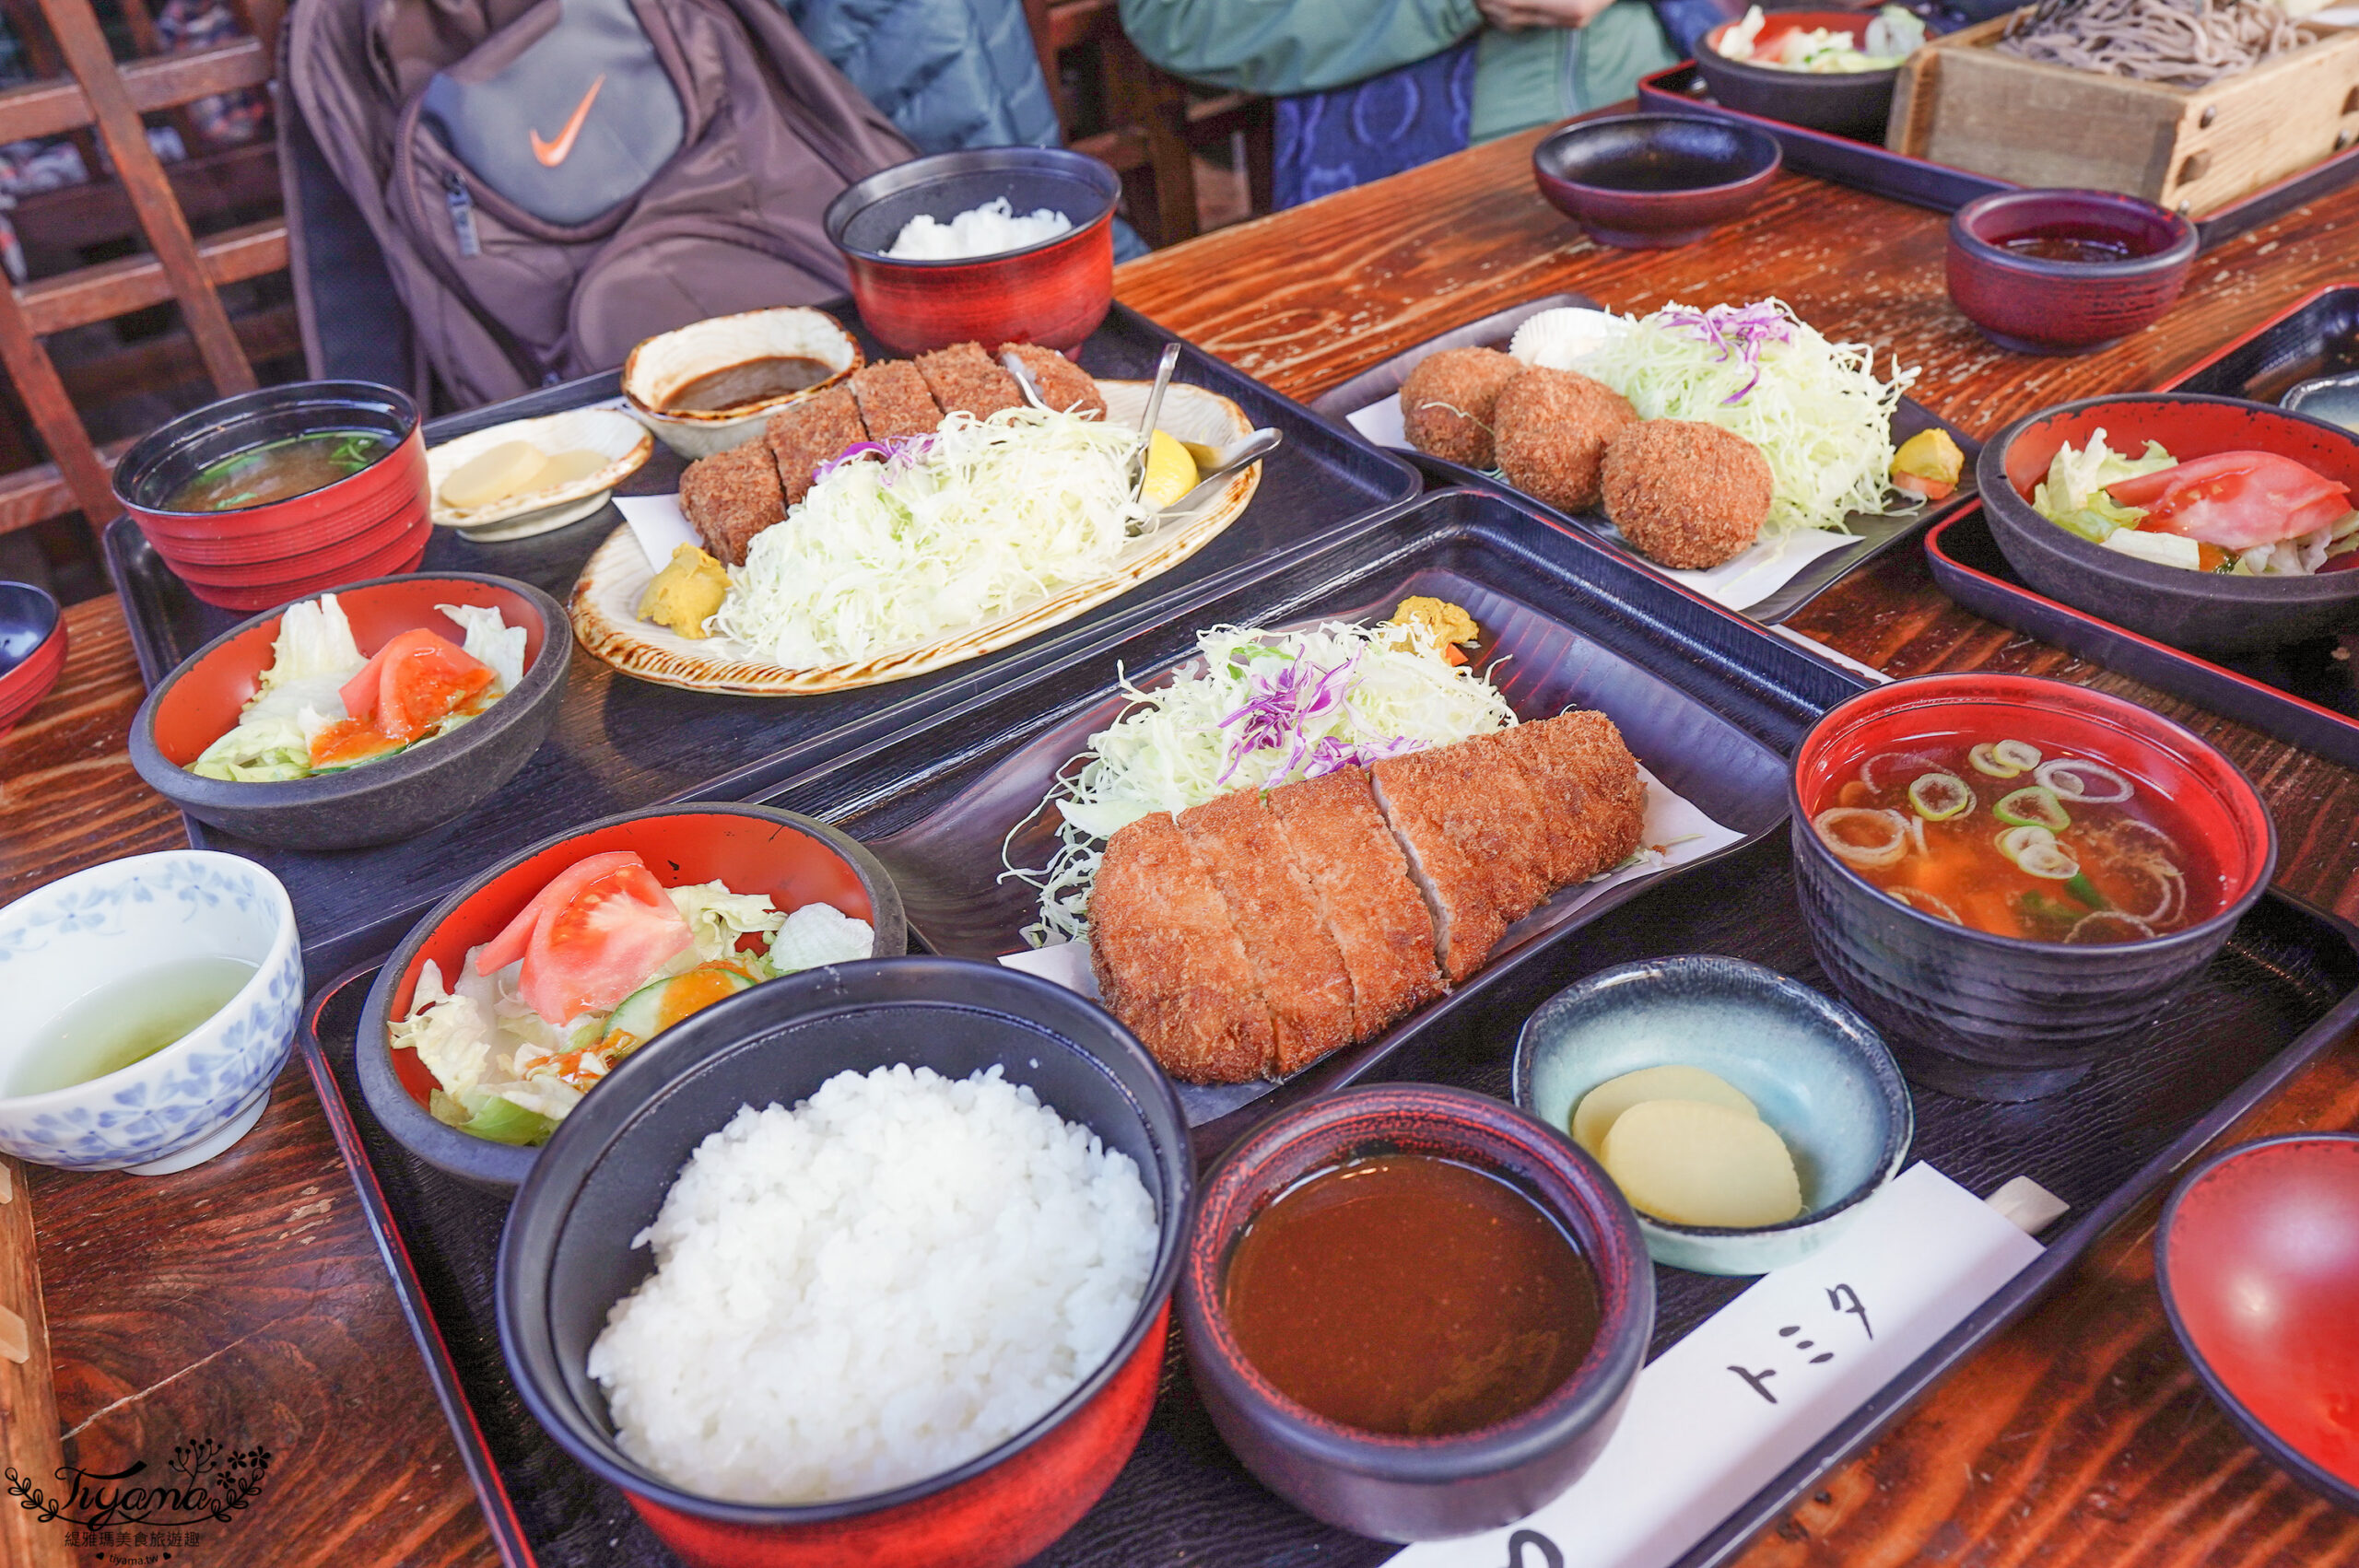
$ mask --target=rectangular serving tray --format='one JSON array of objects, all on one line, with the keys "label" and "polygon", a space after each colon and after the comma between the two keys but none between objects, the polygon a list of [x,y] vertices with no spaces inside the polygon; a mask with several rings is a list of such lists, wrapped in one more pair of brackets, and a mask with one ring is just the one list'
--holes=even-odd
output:
[{"label": "rectangular serving tray", "polygon": [[[1232,398],[1254,423],[1285,432],[1246,513],[1191,559],[1081,617],[1000,652],[910,680],[826,696],[761,699],[684,691],[623,677],[577,647],[561,709],[548,741],[511,783],[476,809],[413,840],[371,849],[309,854],[268,848],[186,819],[192,844],[248,855],[278,875],[293,899],[313,981],[388,947],[412,919],[475,869],[584,820],[668,800],[745,797],[827,756],[963,702],[1027,671],[1055,665],[1108,626],[1158,619],[1164,606],[1322,538],[1417,494],[1420,479],[1402,461],[1195,348],[1185,349],[1176,378]],[[103,541],[145,682],[150,686],[206,642],[248,617],[196,601],[126,516],[107,528]],[[427,568],[497,573],[536,584],[565,604],[581,564],[622,521],[613,507],[548,535],[506,544],[477,544],[439,528],[424,559]],[[1091,372],[1110,379],[1151,379],[1167,332],[1118,304],[1080,357]],[[428,439],[437,442],[485,427],[616,397],[619,377],[605,373],[430,423]],[[632,495],[675,490],[681,462],[659,443],[650,462],[621,487]],[[865,333],[847,301],[831,307],[874,357],[886,352]]]},{"label": "rectangular serving tray", "polygon": [[[1978,614],[2348,766],[2359,767],[2359,632],[2318,638],[2233,661],[2212,661],[2162,644],[2040,594],[2024,583],[2004,560],[1978,506],[1950,518],[1927,534],[1925,549],[1935,581],[1954,601]],[[2274,402],[2299,380],[2359,368],[2359,284],[2338,284],[2320,288],[2157,389]]]},{"label": "rectangular serving tray", "polygon": [[[1850,521],[1860,543],[1813,557],[1780,588],[1740,612],[1747,618],[1769,626],[1789,618],[1843,577],[1914,537],[1930,521],[1963,504],[1975,491],[1975,461],[1981,442],[1911,399],[1904,399],[1894,419],[1895,445],[1929,427],[1946,429],[1965,455],[1958,490],[1953,497],[1889,517],[1855,514]],[[1539,311],[1563,307],[1600,308],[1595,300],[1582,294],[1562,293],[1512,306],[1395,355],[1322,394],[1310,406],[1339,424],[1357,411],[1396,394],[1413,366],[1432,353],[1456,347],[1506,348],[1519,325]],[[1399,454],[1413,463],[1433,487],[1466,487],[1501,495],[1607,544],[1620,557],[1660,578],[1657,568],[1622,543],[1619,533],[1602,517],[1567,513],[1531,498],[1497,476],[1423,453],[1402,450]]]},{"label": "rectangular serving tray", "polygon": [[[1704,113],[1753,126],[1775,136],[1782,146],[1788,168],[1890,199],[1948,213],[1981,195],[2018,188],[2013,182],[1891,151],[1882,146],[1724,108],[1710,98],[1692,60],[1640,77],[1637,95],[1642,109]],[[2207,251],[2359,179],[2359,146],[2353,146],[2195,220],[2201,250]]]}]

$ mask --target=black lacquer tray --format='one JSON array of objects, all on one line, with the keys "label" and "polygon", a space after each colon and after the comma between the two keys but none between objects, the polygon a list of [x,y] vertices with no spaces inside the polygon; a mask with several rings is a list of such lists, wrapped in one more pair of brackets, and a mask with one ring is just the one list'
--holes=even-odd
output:
[{"label": "black lacquer tray", "polygon": [[[552,737],[509,786],[474,811],[415,839],[377,849],[307,854],[265,848],[189,820],[191,842],[252,857],[280,877],[293,898],[313,980],[388,947],[411,919],[478,867],[584,820],[670,799],[741,798],[836,753],[974,696],[1025,671],[1055,664],[1103,626],[1158,618],[1160,608],[1415,495],[1420,480],[1403,462],[1201,351],[1187,349],[1176,377],[1234,399],[1254,423],[1285,434],[1246,513],[1191,560],[1074,621],[991,656],[902,682],[820,696],[757,699],[683,691],[628,679],[577,649]],[[103,541],[144,678],[150,685],[213,637],[247,617],[196,601],[126,516],[107,528]],[[498,573],[534,583],[565,603],[582,563],[622,521],[613,507],[553,533],[507,544],[476,544],[440,528],[424,561],[428,568]],[[1108,379],[1151,379],[1166,332],[1118,304],[1081,354],[1086,369]],[[619,378],[609,372],[434,422],[428,434],[436,442],[491,425],[614,398]],[[659,443],[652,460],[622,487],[627,494],[663,494],[675,488],[681,462]],[[830,308],[858,333],[861,325],[847,302]],[[861,332],[871,356],[886,352]]]},{"label": "black lacquer tray", "polygon": [[[1892,515],[1853,514],[1848,521],[1858,543],[1813,557],[1782,586],[1741,610],[1747,618],[1770,626],[1790,617],[1841,578],[1912,538],[1932,520],[1964,504],[1975,491],[1975,459],[1981,442],[1915,401],[1905,397],[1892,422],[1895,446],[1926,428],[1946,429],[1965,456],[1957,492],[1940,502],[1920,504]],[[1321,395],[1311,406],[1340,424],[1353,413],[1396,394],[1412,367],[1429,355],[1444,348],[1476,346],[1505,349],[1521,322],[1543,310],[1566,306],[1597,309],[1595,299],[1567,292],[1510,307],[1400,353]],[[1400,451],[1435,487],[1463,486],[1504,495],[1609,544],[1618,554],[1654,573],[1657,568],[1622,543],[1620,534],[1602,515],[1567,514],[1532,499],[1496,475],[1406,449]],[[1690,300],[1702,306],[1731,301]]]},{"label": "black lacquer tray", "polygon": [[[1498,497],[1444,492],[1238,587],[1210,590],[1158,626],[1105,633],[1064,667],[975,703],[942,726],[840,757],[787,783],[774,797],[840,824],[893,857],[895,842],[1097,701],[1116,657],[1166,663],[1185,654],[1200,620],[1233,613],[1270,623],[1357,608],[1407,582],[1452,583],[1497,595],[1501,641],[1517,614],[1555,622],[1587,651],[1544,661],[1576,692],[1622,702],[1636,749],[1749,839],[1696,876],[1672,872],[1637,885],[1619,904],[1538,934],[1450,1004],[1434,1007],[1345,1068],[1354,1078],[1447,1081],[1505,1096],[1515,1033],[1543,1000],[1589,973],[1639,957],[1689,952],[1731,953],[1825,987],[1802,933],[1782,824],[1784,773],[1743,759],[1788,749],[1820,711],[1859,689],[1853,678],[1668,585],[1583,536],[1551,527]],[[2025,1174],[2072,1206],[2047,1235],[2047,1253],[1713,1531],[1682,1563],[1696,1568],[1726,1559],[2070,1268],[2103,1231],[2200,1147],[2359,1020],[2359,930],[2292,899],[2271,894],[2248,917],[2223,954],[2164,1019],[2081,1084],[2050,1101],[1999,1106],[1918,1092],[1915,1154],[1978,1194]],[[511,1564],[660,1568],[675,1562],[616,1493],[564,1457],[524,1413],[500,1363],[491,1284],[504,1204],[443,1178],[394,1144],[365,1109],[354,1076],[355,1032],[372,968],[364,965],[321,989],[306,1013],[302,1050],[497,1538]],[[1396,1549],[1319,1526],[1260,1488],[1223,1448],[1191,1388],[1176,1345],[1141,1448],[1097,1506],[1039,1561],[1052,1568],[1179,1568],[1182,1563],[1375,1565]],[[1659,1268],[1659,1353],[1747,1283]],[[1197,1129],[1199,1156],[1209,1157],[1285,1097],[1329,1086],[1315,1069],[1275,1094]],[[1660,750],[1701,738],[1725,749],[1687,765]],[[952,946],[980,938],[959,928],[926,915]],[[1705,704],[1721,717],[1698,729],[1684,714]],[[1729,769],[1717,788],[1701,778],[1711,765]],[[1660,686],[1625,684],[1632,665]],[[1553,696],[1548,670],[1525,678]]]},{"label": "black lacquer tray", "polygon": [[[2359,768],[2359,630],[2289,645],[2232,661],[2209,660],[2153,640],[2036,592],[2009,568],[1978,507],[1953,516],[1927,535],[1926,551],[1932,574],[1944,593],[1977,614],[2063,647],[2069,651],[2351,767]],[[2359,282],[2322,287],[2158,389],[2275,402],[2299,380],[2359,369]]]},{"label": "black lacquer tray", "polygon": [[[1773,135],[1781,144],[1787,168],[1891,199],[1947,213],[1983,194],[2018,188],[2013,182],[1892,151],[1883,146],[1725,108],[1711,99],[1693,61],[1684,63],[1641,77],[1637,90],[1640,107],[1650,111],[1702,113],[1743,123]],[[2359,146],[2351,146],[2195,220],[2201,250],[2207,251],[2359,179]]]}]

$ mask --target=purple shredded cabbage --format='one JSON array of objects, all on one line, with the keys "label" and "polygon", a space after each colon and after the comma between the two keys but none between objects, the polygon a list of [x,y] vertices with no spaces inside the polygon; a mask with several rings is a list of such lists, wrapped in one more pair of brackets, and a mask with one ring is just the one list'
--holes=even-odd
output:
[{"label": "purple shredded cabbage", "polygon": [[1220,721],[1220,727],[1242,726],[1228,746],[1228,765],[1215,782],[1224,786],[1249,756],[1264,749],[1284,749],[1285,755],[1270,777],[1285,780],[1297,771],[1304,779],[1421,749],[1423,743],[1404,737],[1350,743],[1332,737],[1310,738],[1307,731],[1327,719],[1346,699],[1356,681],[1356,658],[1332,669],[1321,669],[1300,655],[1273,676],[1256,672],[1248,677],[1253,696]]},{"label": "purple shredded cabbage", "polygon": [[1785,345],[1792,341],[1791,324],[1778,307],[1766,301],[1743,306],[1718,305],[1700,311],[1686,308],[1670,309],[1660,312],[1657,319],[1668,329],[1684,331],[1716,351],[1720,363],[1741,359],[1751,373],[1743,387],[1722,402],[1725,407],[1743,403],[1757,385],[1761,376],[1760,357],[1763,347],[1771,343]]},{"label": "purple shredded cabbage", "polygon": [[918,435],[886,441],[865,440],[849,445],[834,458],[814,469],[814,481],[824,480],[842,466],[872,456],[885,462],[886,470],[880,481],[890,488],[895,471],[913,468],[930,450],[933,439],[933,435]]}]

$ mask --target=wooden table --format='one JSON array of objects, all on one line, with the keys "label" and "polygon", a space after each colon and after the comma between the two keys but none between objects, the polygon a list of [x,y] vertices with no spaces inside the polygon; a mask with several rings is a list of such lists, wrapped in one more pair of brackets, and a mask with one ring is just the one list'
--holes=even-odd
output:
[{"label": "wooden table", "polygon": [[[488,1564],[494,1552],[303,1072],[291,1066],[257,1132],[217,1163],[169,1179],[36,1173],[32,1185],[69,1459],[92,1472],[160,1459],[185,1436],[270,1449],[268,1481],[250,1515],[173,1552],[193,1564]],[[1987,433],[2025,410],[2100,390],[2149,386],[2319,284],[2359,274],[2359,190],[2317,204],[2203,258],[2169,320],[2110,352],[2080,359],[2020,358],[1989,348],[1945,302],[1941,216],[1788,175],[1747,219],[1685,251],[1625,254],[1590,246],[1533,194],[1525,135],[1159,253],[1122,270],[1123,300],[1287,392],[1308,398],[1392,352],[1519,300],[1574,288],[1623,310],[1780,296],[1831,336],[1869,340],[1921,369],[1917,396],[1966,428]],[[2072,1277],[1748,1550],[1749,1563],[2359,1563],[2359,1521],[2311,1497],[2241,1440],[2204,1394],[2169,1334],[2152,1287],[2152,1203],[2110,1235]],[[1898,675],[1964,667],[2034,671],[2128,694],[2212,737],[2259,782],[2283,836],[2280,884],[2349,916],[2359,912],[2359,777],[1960,612],[1931,587],[1918,552],[1905,551],[1827,593],[1800,622],[1808,634]],[[123,735],[142,692],[115,605],[98,601],[70,612],[74,652],[64,684],[0,751],[0,897],[102,859],[180,843],[178,818],[131,773]],[[2234,1134],[2359,1125],[2359,1040],[2344,1041]]]}]

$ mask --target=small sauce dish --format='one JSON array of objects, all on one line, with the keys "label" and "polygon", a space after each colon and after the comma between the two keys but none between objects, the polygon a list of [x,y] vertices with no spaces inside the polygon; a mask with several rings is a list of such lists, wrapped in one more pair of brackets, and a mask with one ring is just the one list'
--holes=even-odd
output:
[{"label": "small sauce dish", "polygon": [[1576,121],[1545,137],[1532,151],[1534,176],[1543,198],[1576,221],[1599,244],[1625,250],[1685,246],[1753,206],[1782,166],[1782,151],[1775,137],[1747,125],[1695,116],[1649,113]]},{"label": "small sauce dish", "polygon": [[2101,191],[2036,189],[1995,193],[1971,201],[1954,213],[1947,234],[1946,277],[1949,294],[1963,314],[2000,348],[2033,355],[2073,355],[2107,348],[2159,320],[2180,294],[2199,249],[2199,235],[2190,219],[2134,197]]}]

